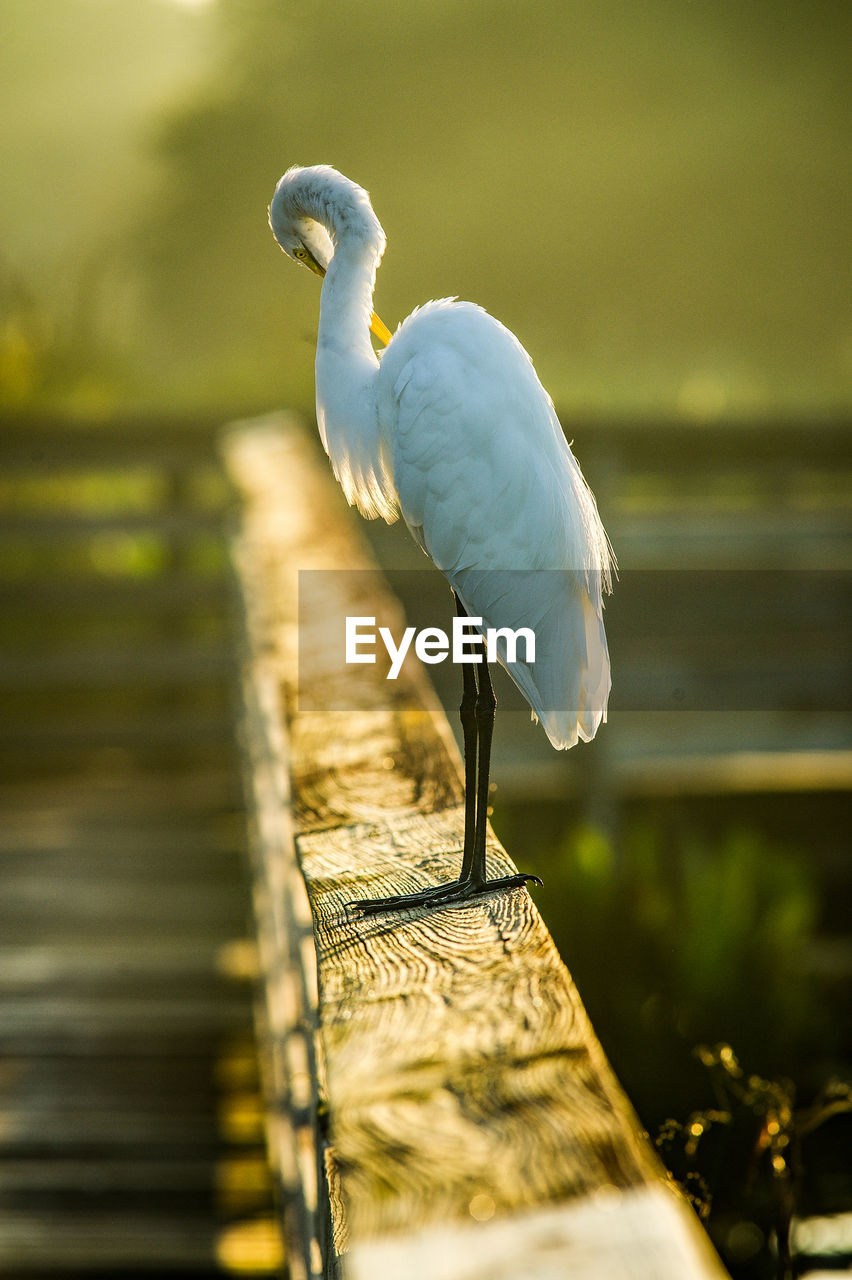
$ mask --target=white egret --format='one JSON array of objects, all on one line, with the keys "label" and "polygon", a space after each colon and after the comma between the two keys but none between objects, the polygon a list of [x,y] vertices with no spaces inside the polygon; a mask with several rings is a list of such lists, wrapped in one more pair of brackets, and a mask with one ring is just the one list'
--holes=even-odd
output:
[{"label": "white egret", "polygon": [[[392,336],[372,310],[376,271],[387,241],[365,190],[329,166],[291,167],[278,182],[268,213],[273,234],[286,254],[323,277],[316,358],[317,420],[322,441],[346,498],[367,517],[394,521],[400,513],[417,542],[449,581],[459,614],[482,620],[482,629],[529,626],[535,633],[535,662],[508,662],[504,646],[497,653],[557,749],[590,740],[605,717],[611,675],[602,615],[602,592],[609,591],[613,556],[594,501],[526,351],[509,331],[477,305],[450,299],[430,302],[413,312]],[[496,702],[483,652],[478,665],[463,665],[464,690],[460,708],[465,758],[465,831],[459,880],[414,893],[352,904],[367,912],[460,902],[485,892],[516,887],[538,877],[520,874],[489,881],[486,870],[486,823],[491,743]],[[387,347],[379,359],[370,340],[371,329]]]}]

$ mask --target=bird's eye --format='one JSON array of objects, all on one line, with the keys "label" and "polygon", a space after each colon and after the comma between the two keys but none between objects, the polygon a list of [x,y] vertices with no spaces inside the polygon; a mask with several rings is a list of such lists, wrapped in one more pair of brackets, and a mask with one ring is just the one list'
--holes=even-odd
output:
[{"label": "bird's eye", "polygon": [[300,244],[293,251],[295,257],[301,261],[306,261],[308,256],[306,248]]}]

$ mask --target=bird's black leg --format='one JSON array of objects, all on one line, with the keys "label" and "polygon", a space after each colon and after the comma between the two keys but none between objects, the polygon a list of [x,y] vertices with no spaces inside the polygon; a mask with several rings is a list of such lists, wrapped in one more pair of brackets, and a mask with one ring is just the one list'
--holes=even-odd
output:
[{"label": "bird's black leg", "polygon": [[[485,653],[484,652],[477,668],[478,680],[478,694],[475,707],[478,755],[476,777],[476,815],[471,864],[467,878],[474,885],[483,885],[487,882],[486,865],[486,843],[491,749],[497,702],[493,689]],[[464,870],[461,878],[465,879]]]},{"label": "bird's black leg", "polygon": [[[479,698],[473,664],[465,662],[462,666],[463,684],[463,696],[458,710],[462,728],[465,778],[465,818],[463,858],[459,881],[469,880],[473,867],[476,831],[477,827],[478,771],[478,704]],[[458,595],[454,592],[458,617],[465,617],[466,613]],[[487,670],[483,654],[482,667]]]},{"label": "bird's black leg", "polygon": [[[466,902],[480,894],[523,886],[528,881],[541,882],[535,875],[519,874],[488,881],[486,866],[486,842],[491,746],[497,701],[489,675],[484,642],[480,642],[481,651],[478,663],[463,663],[463,695],[459,709],[463,738],[465,770],[465,824],[462,866],[458,879],[409,894],[382,898],[358,900],[349,904],[367,915],[419,906],[447,906]],[[458,616],[467,616],[458,596],[454,593]]]},{"label": "bird's black leg", "polygon": [[[448,890],[469,881],[473,865],[476,824],[477,789],[477,712],[478,692],[473,663],[464,663],[462,667],[463,691],[459,714],[462,729],[465,782],[465,816],[462,866],[458,880],[442,883],[411,894],[361,900],[348,904],[367,913],[371,913],[422,904],[442,895]],[[457,614],[461,617],[467,616],[458,595],[454,592]]]},{"label": "bird's black leg", "polygon": [[489,880],[487,876],[486,857],[486,845],[491,749],[497,702],[490,677],[483,641],[483,654],[476,669],[478,676],[478,694],[475,707],[477,735],[476,820],[471,865],[467,876],[462,872],[461,883],[464,898],[483,893],[519,887],[530,881],[541,884],[540,879],[534,875],[519,873],[505,877]]}]

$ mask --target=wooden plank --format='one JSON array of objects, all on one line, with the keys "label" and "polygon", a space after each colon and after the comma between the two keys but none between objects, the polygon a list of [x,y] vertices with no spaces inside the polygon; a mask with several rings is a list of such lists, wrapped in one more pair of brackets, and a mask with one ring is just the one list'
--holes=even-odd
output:
[{"label": "wooden plank", "polygon": [[6,1277],[42,1274],[113,1275],[157,1272],[214,1272],[216,1263],[216,1229],[209,1212],[186,1213],[162,1211],[158,1214],[128,1211],[106,1215],[96,1211],[46,1211],[29,1213],[4,1213],[0,1222],[0,1267]]},{"label": "wooden plank", "polygon": [[232,673],[233,661],[230,651],[223,644],[207,643],[182,644],[177,640],[169,644],[128,644],[124,647],[90,646],[82,649],[7,655],[0,660],[0,687],[60,688],[87,685],[100,688],[128,685],[194,685],[224,678]]},{"label": "wooden plank", "polygon": [[129,770],[124,759],[102,762],[102,768],[94,774],[85,769],[71,770],[52,780],[48,791],[42,778],[31,776],[12,782],[0,777],[0,813],[30,812],[34,821],[63,822],[72,817],[77,824],[92,820],[100,830],[123,830],[132,822],[142,822],[144,826],[158,823],[215,822],[241,808],[242,796],[233,769],[218,761],[212,766],[199,765],[191,756],[178,766],[141,772]]},{"label": "wooden plank", "polygon": [[[613,458],[637,474],[647,467],[665,467],[691,474],[709,466],[718,471],[748,465],[764,468],[776,466],[782,477],[793,468],[848,467],[852,461],[852,430],[848,416],[827,415],[747,421],[716,421],[705,425],[681,418],[655,418],[615,420],[586,419],[566,409],[559,415],[569,438],[576,437],[583,465],[599,458],[609,467]],[[35,472],[91,465],[98,468],[149,464],[171,468],[211,461],[218,424],[195,416],[170,414],[159,417],[123,416],[98,424],[57,416],[5,415],[0,423],[0,456],[4,469],[30,469]]]},{"label": "wooden plank", "polygon": [[12,542],[33,544],[72,540],[89,540],[107,534],[154,537],[168,543],[189,541],[204,538],[218,540],[222,537],[222,511],[186,508],[154,507],[141,512],[122,510],[104,513],[68,512],[46,514],[39,512],[0,513],[0,537]]},{"label": "wooden plank", "polygon": [[209,1062],[204,1055],[183,1059],[179,1073],[172,1059],[148,1060],[107,1056],[70,1058],[53,1055],[23,1058],[5,1056],[0,1062],[0,1078],[14,1084],[14,1093],[2,1108],[2,1130],[0,1134],[0,1162],[29,1152],[47,1153],[64,1151],[77,1154],[135,1149],[151,1155],[164,1148],[172,1152],[215,1148],[216,1137],[210,1116],[215,1112],[216,1096]]},{"label": "wooden plank", "polygon": [[12,946],[5,942],[0,947],[0,991],[22,993],[50,991],[60,993],[83,989],[111,992],[144,988],[168,989],[178,977],[190,987],[211,986],[239,965],[252,974],[255,961],[247,939],[242,943],[243,951],[231,938],[226,945],[207,935],[193,939],[178,931],[159,938],[155,948],[149,940],[114,936],[99,940],[88,937],[65,943],[41,939]]},{"label": "wooden plank", "polygon": [[848,571],[852,565],[849,542],[852,525],[847,512],[805,512],[797,515],[786,510],[759,510],[754,511],[695,515],[685,522],[682,512],[653,512],[639,516],[614,513],[608,522],[621,569],[771,569],[788,568]]},{"label": "wooden plank", "polygon": [[[220,874],[213,883],[193,885],[170,877],[168,865],[154,863],[148,877],[124,878],[112,877],[106,864],[97,872],[66,875],[53,881],[45,878],[35,868],[26,875],[9,876],[0,908],[4,945],[19,945],[36,928],[42,941],[61,942],[82,934],[89,940],[107,939],[120,930],[120,935],[137,942],[155,923],[162,936],[167,930],[196,939],[207,932],[227,936],[241,924],[241,907],[223,888],[228,878]],[[165,880],[169,890],[164,893],[161,881]],[[73,861],[73,849],[68,852],[69,861]],[[154,877],[160,871],[160,882]]]},{"label": "wooden plank", "polygon": [[[595,750],[605,747],[606,783],[618,797],[786,792],[843,791],[852,786],[852,754],[849,750],[850,714],[779,711],[622,711],[612,717]],[[494,772],[502,801],[580,801],[587,779],[567,754],[557,754],[528,731],[528,717],[502,709],[501,720],[516,718],[517,732],[514,736],[509,725],[495,743]]]},{"label": "wooden plank", "polygon": [[115,418],[101,424],[62,418],[55,415],[48,418],[26,417],[22,418],[6,417],[0,431],[0,457],[5,473],[43,474],[49,472],[69,472],[87,467],[101,471],[112,467],[153,466],[169,471],[179,471],[213,461],[216,428],[210,421],[172,415],[156,419],[148,416]]},{"label": "wooden plank", "polygon": [[7,720],[2,736],[2,750],[18,753],[33,752],[40,758],[103,748],[120,748],[129,749],[182,746],[189,751],[201,744],[227,744],[232,730],[232,720],[222,711],[171,710],[164,713],[86,715],[79,717],[69,714],[28,720],[23,723]]},{"label": "wooden plank", "polygon": [[154,1191],[166,1198],[189,1194],[209,1194],[212,1181],[209,1144],[189,1154],[144,1150],[121,1154],[116,1152],[88,1154],[78,1149],[48,1155],[43,1151],[10,1157],[0,1156],[0,1194],[3,1198],[4,1209],[32,1207],[33,1198],[56,1200],[68,1205],[72,1189],[83,1199],[110,1193],[115,1197],[149,1198]]},{"label": "wooden plank", "polygon": [[[117,829],[117,822],[107,814],[100,823],[93,820],[72,824],[79,838],[75,858],[77,865],[114,865],[122,862],[138,864],[143,858],[149,867],[158,860],[165,866],[190,868],[199,873],[225,855],[243,854],[244,835],[237,827],[238,815],[213,817],[206,824],[179,821],[168,825],[154,818],[143,826],[126,826]],[[50,805],[39,811],[28,809],[5,813],[0,836],[0,856],[65,849],[69,836],[69,825],[73,820],[61,806]]]},{"label": "wooden plank", "polygon": [[692,483],[712,473],[741,473],[743,469],[754,469],[771,482],[777,492],[784,493],[787,479],[819,469],[848,472],[852,462],[852,424],[847,416],[815,416],[811,419],[757,418],[751,421],[717,421],[704,425],[681,419],[633,419],[626,421],[583,420],[572,413],[559,415],[569,438],[576,437],[578,454],[584,469],[590,476],[594,465],[609,473],[620,470],[638,476],[657,470],[684,476]]},{"label": "wooden plank", "polygon": [[[449,877],[459,864],[462,820],[458,753],[431,691],[415,671],[393,686],[377,678],[369,708],[330,713],[302,710],[297,695],[297,568],[364,568],[370,564],[326,471],[296,427],[280,421],[247,425],[225,440],[225,460],[244,501],[242,531],[234,551],[244,594],[248,639],[244,676],[261,967],[266,976],[265,1032],[270,1144],[286,1198],[293,1275],[333,1275],[344,1252],[351,1277],[492,1275],[509,1242],[530,1278],[566,1274],[682,1280],[724,1275],[694,1217],[671,1187],[607,1063],[570,978],[526,890],[485,899],[465,907],[360,919],[345,909],[351,899],[412,888]],[[312,649],[314,677],[332,698],[342,675],[319,620],[315,633],[301,638]],[[394,602],[352,580],[350,591],[328,605],[390,620]],[[495,871],[513,866],[491,833],[488,856]],[[468,1245],[493,1265],[473,1270]]]},{"label": "wooden plank", "polygon": [[123,577],[107,575],[96,577],[89,573],[66,574],[61,577],[37,577],[2,584],[4,601],[9,610],[23,610],[42,619],[72,606],[75,614],[116,615],[120,617],[130,613],[137,613],[144,617],[184,614],[190,609],[193,616],[222,608],[227,599],[228,584],[217,568],[198,573],[163,571],[153,577],[129,575]]},{"label": "wooden plank", "polygon": [[[709,751],[698,729],[691,744],[676,752],[664,749],[661,740],[654,743],[651,750],[609,755],[606,765],[614,793],[622,798],[777,793],[842,792],[852,791],[852,751],[833,749],[735,751],[727,747]],[[584,780],[564,768],[559,761],[540,760],[502,754],[500,761],[505,780],[500,783],[500,797],[510,801],[562,801],[579,796]]]}]

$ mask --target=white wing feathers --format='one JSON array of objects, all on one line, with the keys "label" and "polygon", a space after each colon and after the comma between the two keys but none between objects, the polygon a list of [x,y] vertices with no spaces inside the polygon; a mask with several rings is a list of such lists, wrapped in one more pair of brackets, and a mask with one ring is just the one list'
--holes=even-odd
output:
[{"label": "white wing feathers", "polygon": [[402,514],[419,543],[457,591],[469,615],[483,618],[483,627],[532,627],[536,636],[535,664],[507,663],[505,641],[497,654],[539,718],[554,746],[563,748],[591,738],[605,716],[609,687],[609,661],[602,620],[602,590],[608,590],[612,556],[592,496],[564,438],[551,403],[522,347],[508,330],[473,304],[443,301],[416,311],[401,327],[381,361],[378,404],[381,433],[393,446],[394,482]]}]

